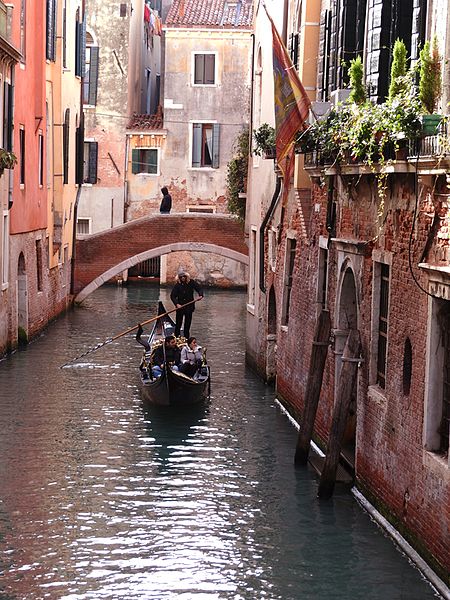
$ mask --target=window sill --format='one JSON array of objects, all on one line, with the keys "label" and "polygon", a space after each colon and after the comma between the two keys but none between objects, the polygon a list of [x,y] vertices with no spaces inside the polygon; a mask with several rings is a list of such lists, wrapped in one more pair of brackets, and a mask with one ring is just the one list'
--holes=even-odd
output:
[{"label": "window sill", "polygon": [[281,332],[287,333],[288,331],[288,326],[286,325],[282,325],[280,328]]},{"label": "window sill", "polygon": [[449,480],[450,478],[450,471],[448,459],[438,455],[438,454],[425,449],[423,455],[423,462],[424,466],[428,468],[439,477]]},{"label": "window sill", "polygon": [[9,283],[3,283],[1,287],[1,291],[4,291],[8,289],[9,285]]},{"label": "window sill", "polygon": [[82,185],[82,187],[91,187],[94,185],[91,183],[83,182]]},{"label": "window sill", "polygon": [[205,166],[207,167],[188,167],[188,171],[192,171],[199,172],[203,171],[204,172],[213,172],[218,171],[218,168],[209,167]]},{"label": "window sill", "polygon": [[25,190],[25,184],[20,184],[19,189],[21,190]]},{"label": "window sill", "polygon": [[139,173],[132,173],[132,175],[137,176],[141,176],[156,177],[160,176],[160,173],[154,173],[156,174],[151,173],[141,172]]},{"label": "window sill", "polygon": [[253,315],[255,315],[255,306],[256,305],[247,303],[246,307],[248,312]]},{"label": "window sill", "polygon": [[217,83],[209,84],[197,84],[193,83],[190,85],[194,88],[215,88],[219,87]]},{"label": "window sill", "polygon": [[372,401],[382,407],[387,408],[387,401],[386,397],[381,388],[377,385],[372,385],[368,387],[367,395],[368,399]]}]

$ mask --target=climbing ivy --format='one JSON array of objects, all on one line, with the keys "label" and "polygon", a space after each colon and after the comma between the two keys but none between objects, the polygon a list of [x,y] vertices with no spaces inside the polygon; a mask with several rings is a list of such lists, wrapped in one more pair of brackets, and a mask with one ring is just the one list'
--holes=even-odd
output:
[{"label": "climbing ivy", "polygon": [[227,168],[226,189],[227,193],[228,209],[231,213],[236,215],[243,223],[245,219],[246,203],[245,199],[238,196],[246,191],[248,169],[249,147],[249,131],[247,127],[239,134],[234,143],[233,150],[233,156],[228,163]]}]

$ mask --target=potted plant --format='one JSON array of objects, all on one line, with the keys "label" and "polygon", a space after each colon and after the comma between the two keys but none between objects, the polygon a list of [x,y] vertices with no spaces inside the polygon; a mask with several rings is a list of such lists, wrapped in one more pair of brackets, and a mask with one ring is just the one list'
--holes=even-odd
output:
[{"label": "potted plant", "polygon": [[17,159],[16,155],[12,152],[8,151],[4,149],[0,149],[0,176],[2,175],[5,169],[10,169],[14,168],[15,164],[17,163]]},{"label": "potted plant", "polygon": [[429,41],[425,42],[424,46],[420,53],[419,97],[423,108],[427,112],[423,117],[423,135],[435,135],[443,116],[435,113],[442,91],[441,60],[436,36],[434,36],[432,46]]},{"label": "potted plant", "polygon": [[366,92],[363,81],[364,81],[364,70],[362,60],[360,56],[357,56],[356,59],[350,61],[349,74],[351,91],[349,97],[349,102],[357,104],[363,104],[366,100]]},{"label": "potted plant", "polygon": [[397,39],[394,44],[393,53],[393,58],[390,77],[389,100],[391,102],[398,96],[404,95],[408,91],[407,66],[407,50],[403,40]]},{"label": "potted plant", "polygon": [[253,136],[255,141],[255,145],[253,151],[255,155],[264,157],[265,158],[276,158],[276,136],[274,128],[266,123],[263,123],[259,128],[253,131]]}]

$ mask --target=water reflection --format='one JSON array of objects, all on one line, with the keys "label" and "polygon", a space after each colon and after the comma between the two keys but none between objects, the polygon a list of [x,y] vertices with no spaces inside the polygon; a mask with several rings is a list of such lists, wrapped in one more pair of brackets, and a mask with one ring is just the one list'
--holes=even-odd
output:
[{"label": "water reflection", "polygon": [[152,288],[106,288],[98,290],[78,309],[59,320],[25,351],[0,362],[0,558],[1,562],[0,595],[1,599],[148,599],[319,600],[333,598],[371,600],[426,600],[435,596],[433,591],[347,493],[338,493],[330,503],[317,503],[317,476],[310,470],[294,470],[293,457],[297,433],[274,403],[273,391],[244,369],[245,296],[235,292],[209,292],[194,314],[193,332],[206,347],[213,372],[211,403],[201,412],[175,415],[143,406],[139,392],[137,366],[142,352],[131,333],[69,368],[60,369],[60,365],[110,336],[154,315],[159,297],[168,304],[168,292]]}]

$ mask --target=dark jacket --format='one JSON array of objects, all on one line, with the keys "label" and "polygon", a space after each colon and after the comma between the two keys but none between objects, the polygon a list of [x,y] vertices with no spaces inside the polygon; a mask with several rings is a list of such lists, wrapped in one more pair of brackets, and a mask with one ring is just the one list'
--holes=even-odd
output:
[{"label": "dark jacket", "polygon": [[[176,306],[176,304],[183,305],[194,300],[194,291],[196,291],[199,296],[203,296],[203,291],[200,285],[195,281],[190,279],[185,283],[177,282],[173,288],[170,296],[172,301]],[[193,303],[182,310],[188,312],[193,312],[195,309],[195,304]]]},{"label": "dark jacket", "polygon": [[[167,362],[177,365],[181,362],[181,351],[178,346],[172,347],[165,347],[165,357]],[[164,364],[164,356],[163,343],[157,347],[153,355],[153,364],[159,366]]]},{"label": "dark jacket", "polygon": [[170,212],[172,205],[172,200],[171,195],[168,193],[164,195],[160,205],[160,212],[166,213],[170,213]]}]

